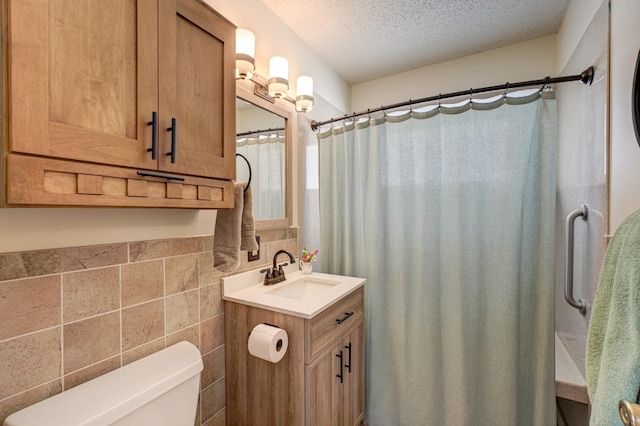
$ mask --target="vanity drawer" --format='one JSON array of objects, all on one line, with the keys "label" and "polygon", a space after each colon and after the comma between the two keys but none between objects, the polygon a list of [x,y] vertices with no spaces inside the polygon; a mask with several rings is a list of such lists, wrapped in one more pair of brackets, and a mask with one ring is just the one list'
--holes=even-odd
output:
[{"label": "vanity drawer", "polygon": [[306,363],[310,363],[318,355],[325,349],[334,343],[341,335],[345,331],[352,325],[362,320],[364,315],[364,287],[362,287],[323,311],[315,317],[308,321],[308,336],[307,347],[305,359]]}]

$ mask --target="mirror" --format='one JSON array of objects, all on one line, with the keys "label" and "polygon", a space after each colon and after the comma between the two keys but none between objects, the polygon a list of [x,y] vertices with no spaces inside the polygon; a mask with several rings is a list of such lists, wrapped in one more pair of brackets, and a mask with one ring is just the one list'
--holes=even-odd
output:
[{"label": "mirror", "polygon": [[632,90],[632,119],[635,133],[638,144],[640,144],[640,52],[639,52],[635,67]]},{"label": "mirror", "polygon": [[248,182],[251,175],[250,182],[253,200],[253,211],[257,229],[271,228],[289,226],[291,217],[291,193],[290,170],[292,138],[292,112],[278,105],[261,98],[238,86],[236,104],[236,153],[241,155],[236,155],[236,182]]}]

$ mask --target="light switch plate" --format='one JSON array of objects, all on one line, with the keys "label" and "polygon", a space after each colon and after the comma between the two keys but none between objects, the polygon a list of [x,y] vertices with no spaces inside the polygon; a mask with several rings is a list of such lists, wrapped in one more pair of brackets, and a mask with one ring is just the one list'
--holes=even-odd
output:
[{"label": "light switch plate", "polygon": [[253,251],[248,251],[247,253],[249,262],[257,260],[261,259],[260,258],[260,238],[261,237],[257,236],[255,237],[258,247],[258,249]]}]

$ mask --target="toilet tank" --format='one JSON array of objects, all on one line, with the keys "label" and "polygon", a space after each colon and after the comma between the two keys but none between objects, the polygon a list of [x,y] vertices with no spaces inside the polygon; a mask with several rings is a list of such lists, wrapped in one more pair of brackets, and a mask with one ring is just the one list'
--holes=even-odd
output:
[{"label": "toilet tank", "polygon": [[172,346],[26,408],[11,415],[4,422],[4,426],[35,426],[39,425],[58,426],[97,425],[137,426],[143,425],[193,426],[195,420],[200,382],[200,374],[203,368],[200,352],[192,343],[181,342]]}]

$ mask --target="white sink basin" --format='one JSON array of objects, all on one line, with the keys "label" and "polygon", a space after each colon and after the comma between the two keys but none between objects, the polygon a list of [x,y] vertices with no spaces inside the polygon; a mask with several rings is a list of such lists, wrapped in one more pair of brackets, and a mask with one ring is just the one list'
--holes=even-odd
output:
[{"label": "white sink basin", "polygon": [[311,277],[303,277],[284,285],[283,286],[266,292],[266,294],[303,301],[318,297],[322,293],[333,288],[340,283],[340,281],[330,280]]},{"label": "white sink basin", "polygon": [[302,274],[297,264],[284,266],[283,269],[286,274],[286,280],[271,286],[263,285],[265,274],[261,269],[257,269],[222,278],[222,296],[224,300],[305,318],[312,318],[326,308],[354,291],[363,285],[366,280],[362,278],[344,276],[314,272],[309,275]]}]

